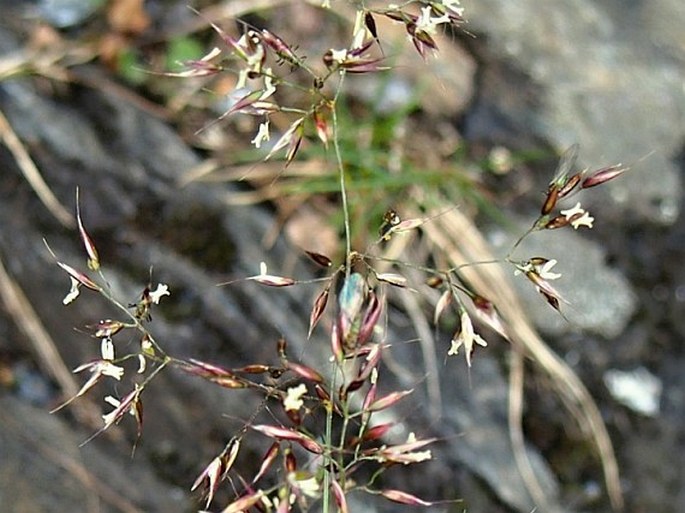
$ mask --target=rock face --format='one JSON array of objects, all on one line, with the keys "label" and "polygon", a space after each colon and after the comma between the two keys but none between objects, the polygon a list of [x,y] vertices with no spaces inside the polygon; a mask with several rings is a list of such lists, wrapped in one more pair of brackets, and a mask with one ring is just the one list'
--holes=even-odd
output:
[{"label": "rock face", "polygon": [[497,60],[503,60],[526,76],[535,87],[528,87],[528,94],[533,94],[526,112],[519,110],[521,93],[502,74],[486,74],[483,79],[495,82],[485,85],[488,93],[466,123],[467,135],[487,138],[497,119],[487,125],[480,112],[498,112],[525,132],[532,133],[561,149],[578,142],[582,149],[582,166],[599,167],[609,162],[624,162],[634,170],[627,178],[609,186],[609,196],[597,200],[597,206],[607,202],[623,205],[623,217],[630,214],[659,223],[672,224],[678,216],[682,191],[681,177],[675,160],[681,152],[685,133],[685,92],[682,87],[685,76],[683,37],[671,28],[685,17],[683,5],[679,1],[634,2],[628,10],[622,2],[595,2],[587,0],[539,2],[533,0],[518,2],[488,0],[464,2],[473,32],[486,34],[485,52]]},{"label": "rock face", "polygon": [[[465,44],[478,66],[476,73],[475,98],[465,109],[462,125],[467,140],[518,146],[516,141],[542,141],[560,149],[579,141],[583,165],[595,167],[622,160],[634,171],[595,196],[589,208],[606,220],[593,239],[573,243],[578,255],[564,255],[566,240],[544,239],[579,269],[578,290],[595,292],[575,300],[591,307],[576,320],[589,331],[580,344],[563,323],[545,324],[552,316],[539,319],[540,327],[559,336],[555,343],[593,387],[621,449],[619,457],[631,511],[685,512],[685,480],[678,457],[683,451],[682,351],[677,347],[683,332],[683,222],[670,232],[665,229],[680,216],[681,176],[677,166],[685,135],[684,8],[679,0],[633,2],[628,10],[622,2],[463,0],[474,38]],[[259,244],[274,222],[268,209],[229,207],[224,200],[229,187],[197,184],[179,189],[178,182],[200,159],[166,124],[117,96],[76,85],[50,95],[30,79],[0,82],[0,107],[62,204],[73,210],[75,187],[80,187],[82,213],[100,249],[110,283],[119,296],[134,301],[152,266],[154,279],[169,284],[173,295],[152,322],[155,334],[171,352],[233,366],[275,359],[275,342],[281,336],[310,364],[324,359],[325,336],[305,341],[312,291],[299,288],[275,292],[254,285],[218,289],[215,284],[235,276],[253,275],[262,259],[274,268],[293,255],[282,239],[267,251]],[[93,430],[64,411],[52,416],[47,413],[58,399],[48,361],[39,355],[35,341],[19,330],[7,307],[0,311],[0,370],[9,369],[17,383],[0,391],[0,503],[5,511],[193,511],[200,507],[187,490],[203,467],[251,413],[250,393],[227,391],[175,372],[165,373],[145,397],[145,434],[134,459],[129,459],[131,432],[97,439],[82,449],[76,448]],[[427,394],[419,390],[401,422],[403,430],[437,434],[445,442],[437,465],[416,479],[398,477],[398,485],[429,497],[465,498],[469,510],[530,512],[534,507],[518,474],[509,444],[506,416],[507,385],[494,355],[481,355],[470,377],[450,361],[440,372],[444,396],[440,421],[434,422]],[[0,255],[7,272],[23,291],[70,369],[98,354],[91,338],[73,329],[113,315],[110,305],[89,295],[65,309],[61,304],[69,283],[43,245],[44,236],[60,259],[73,264],[84,260],[76,232],[60,226],[37,199],[4,146],[0,150]],[[528,447],[534,470],[553,500],[549,511],[606,511],[606,502],[592,495],[598,484],[587,479],[574,448],[558,449],[559,408],[544,397],[530,406],[530,436],[540,449]],[[647,420],[623,410],[603,390],[600,377],[609,367],[631,368],[646,364],[664,382],[662,416]],[[403,345],[398,355],[407,373],[388,378],[387,385],[413,386],[424,371],[419,349]],[[0,26],[0,56],[20,50],[16,34]],[[397,340],[411,340],[403,319],[390,319]],[[372,503],[362,496],[364,511],[394,511],[384,502]],[[244,451],[256,463],[266,448],[256,441]],[[292,271],[302,278],[316,272],[300,260]],[[542,190],[550,176],[535,177]],[[97,68],[83,67],[83,73],[102,73]],[[581,272],[589,261],[594,272]],[[610,259],[622,273],[606,265]]]},{"label": "rock face", "polygon": [[0,397],[0,447],[3,457],[0,479],[4,483],[0,490],[0,499],[5,510],[14,512],[47,511],[181,511],[190,509],[192,504],[181,489],[162,483],[148,465],[130,465],[127,453],[90,446],[79,448],[83,434],[56,416],[45,415],[45,409],[30,405],[13,397]]},{"label": "rock face", "polygon": [[[611,402],[603,404],[606,419],[615,426],[616,439],[630,448],[618,454],[628,494],[629,510],[681,511],[685,507],[681,494],[684,472],[666,470],[674,465],[666,454],[682,452],[684,446],[673,438],[673,433],[682,433],[682,415],[675,413],[674,405],[681,403],[683,379],[672,374],[673,366],[684,364],[679,349],[683,322],[671,313],[682,310],[682,265],[673,265],[682,253],[682,181],[685,134],[685,41],[683,31],[678,29],[685,21],[685,4],[676,0],[623,2],[563,1],[537,2],[533,1],[463,0],[475,38],[472,49],[480,57],[481,93],[463,119],[466,138],[506,144],[513,148],[526,148],[532,138],[541,139],[561,150],[576,142],[580,143],[580,166],[596,167],[621,161],[633,170],[623,179],[588,195],[582,202],[599,218],[594,230],[581,244],[563,234],[538,234],[521,253],[526,256],[543,250],[559,258],[558,272],[574,267],[570,296],[574,289],[591,295],[574,299],[569,312],[575,326],[583,326],[586,334],[561,336],[555,343],[590,384],[613,365],[629,371],[646,363],[664,385],[660,417],[647,421],[627,414]],[[536,319],[538,326],[547,332],[565,331],[570,327],[547,315]],[[535,179],[538,191],[544,191],[550,172]],[[657,495],[677,497],[673,502],[657,500]],[[600,386],[594,388],[596,398],[606,393]],[[539,195],[530,204],[539,206]],[[528,293],[531,302],[541,299]]]}]

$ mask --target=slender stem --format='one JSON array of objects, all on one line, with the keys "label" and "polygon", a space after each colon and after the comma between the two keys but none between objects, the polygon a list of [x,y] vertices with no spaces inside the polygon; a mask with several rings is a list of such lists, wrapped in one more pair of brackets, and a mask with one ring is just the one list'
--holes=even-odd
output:
[{"label": "slender stem", "polygon": [[[339,128],[337,111],[338,107],[338,101],[342,93],[345,71],[341,69],[340,78],[335,95],[331,103],[333,140],[336,163],[338,170],[341,199],[343,209],[345,237],[345,274],[347,280],[351,271],[351,238],[350,221],[346,188],[345,173],[339,141]],[[333,442],[332,437],[333,407],[327,409],[325,432],[325,440],[328,450],[325,456],[325,465],[327,469],[324,473],[322,508],[323,513],[328,513],[330,508],[330,487],[331,475]],[[336,382],[339,369],[335,362],[331,389],[332,393],[337,387]]]},{"label": "slender stem", "polygon": [[340,80],[338,84],[335,96],[332,103],[333,140],[336,162],[338,169],[341,199],[344,217],[345,239],[346,249],[345,247],[346,263],[346,277],[348,277],[351,271],[350,267],[351,261],[351,234],[345,174],[339,141],[339,130],[337,110],[338,108],[338,101],[340,97],[345,77],[345,70],[340,70]]},{"label": "slender stem", "polygon": [[517,240],[512,247],[504,259],[509,262],[512,255],[518,247],[523,240],[537,229],[541,218],[538,218],[527,231],[522,234]]}]

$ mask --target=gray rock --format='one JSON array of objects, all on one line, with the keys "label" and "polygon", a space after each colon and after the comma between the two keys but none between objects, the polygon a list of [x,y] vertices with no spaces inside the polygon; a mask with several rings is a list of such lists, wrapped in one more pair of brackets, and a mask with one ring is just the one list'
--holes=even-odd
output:
[{"label": "gray rock", "polygon": [[[464,442],[452,445],[448,450],[455,453],[461,461],[470,461],[477,475],[491,487],[502,501],[518,511],[524,512],[535,509],[535,504],[529,496],[513,457],[507,420],[507,386],[497,370],[496,363],[492,358],[479,356],[478,362],[467,373],[460,361],[450,360],[442,375],[443,390],[451,392],[445,394],[445,419],[442,425],[446,438],[462,433]],[[569,513],[572,509],[559,505],[559,485],[546,463],[534,449],[527,447],[528,456],[541,488],[547,497],[546,511]],[[464,499],[469,502],[469,492],[464,492]],[[464,416],[465,411],[473,412]]]},{"label": "gray rock", "polygon": [[87,437],[82,431],[76,430],[58,415],[50,415],[45,409],[30,406],[3,393],[0,400],[0,452],[2,459],[0,466],[0,503],[4,512],[11,513],[46,511],[100,511],[104,512],[187,511],[191,504],[185,494],[163,482],[146,466],[130,464],[128,455],[112,444],[88,444],[82,449],[77,446]]},{"label": "gray rock", "polygon": [[104,0],[41,0],[38,4],[36,10],[40,17],[49,23],[59,28],[66,28],[78,25],[94,14],[99,9],[105,4]]},{"label": "gray rock", "polygon": [[[633,171],[624,179],[608,185],[602,193],[621,204],[624,214],[664,224],[674,223],[680,208],[681,178],[673,161],[681,149],[685,135],[685,53],[680,32],[674,28],[685,25],[685,9],[680,1],[633,2],[628,10],[622,2],[594,2],[586,0],[540,2],[529,0],[514,3],[505,0],[465,1],[463,2],[472,31],[487,35],[487,51],[496,58],[506,60],[530,78],[536,89],[531,111],[512,110],[510,97],[523,94],[509,83],[499,84],[500,99],[492,98],[504,115],[517,117],[528,130],[562,150],[577,141],[582,147],[581,164],[592,168],[619,162],[629,165]],[[597,202],[600,206],[608,197]]]}]

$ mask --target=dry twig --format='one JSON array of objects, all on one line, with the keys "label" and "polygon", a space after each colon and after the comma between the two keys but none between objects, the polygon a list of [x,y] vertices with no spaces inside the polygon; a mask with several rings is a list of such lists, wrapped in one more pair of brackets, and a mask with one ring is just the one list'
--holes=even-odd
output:
[{"label": "dry twig", "polygon": [[54,217],[65,227],[72,228],[76,225],[74,217],[58,200],[44,180],[40,172],[11,126],[4,114],[0,110],[0,137],[15,159],[24,176],[38,196],[42,202]]}]

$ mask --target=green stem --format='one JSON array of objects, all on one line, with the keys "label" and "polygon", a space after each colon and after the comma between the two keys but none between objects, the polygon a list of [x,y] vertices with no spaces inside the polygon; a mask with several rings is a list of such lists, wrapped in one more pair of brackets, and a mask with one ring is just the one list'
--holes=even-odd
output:
[{"label": "green stem", "polygon": [[342,92],[342,88],[345,76],[345,70],[340,70],[340,80],[338,84],[335,96],[332,103],[333,140],[336,162],[338,168],[339,180],[344,217],[345,239],[346,248],[345,252],[346,258],[346,278],[349,277],[351,260],[351,235],[350,222],[346,184],[345,173],[339,141],[339,130],[337,108],[338,110],[338,101]]},{"label": "green stem", "polygon": [[[345,241],[345,274],[347,280],[351,271],[351,232],[344,166],[339,141],[338,104],[342,91],[345,75],[345,71],[341,69],[339,82],[331,106],[332,116],[333,144],[338,171],[344,219]],[[322,509],[323,513],[328,513],[330,508],[330,492],[331,470],[333,461],[332,448],[333,450],[332,429],[334,412],[332,406],[327,410],[325,432],[325,440],[328,450],[325,456],[324,487],[323,492]],[[331,400],[334,400],[332,395],[337,387],[337,376],[339,369],[337,362],[333,362],[334,368],[331,390]]]}]

